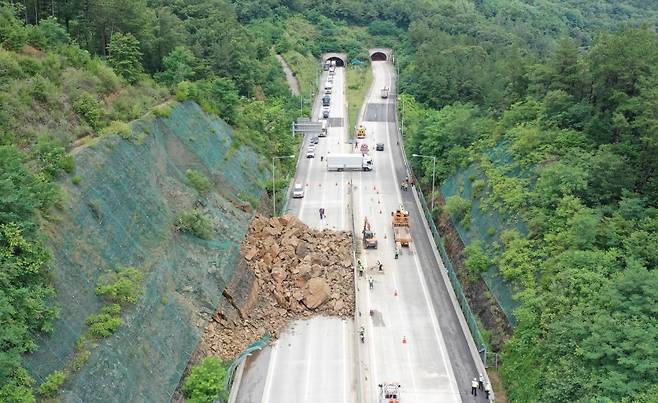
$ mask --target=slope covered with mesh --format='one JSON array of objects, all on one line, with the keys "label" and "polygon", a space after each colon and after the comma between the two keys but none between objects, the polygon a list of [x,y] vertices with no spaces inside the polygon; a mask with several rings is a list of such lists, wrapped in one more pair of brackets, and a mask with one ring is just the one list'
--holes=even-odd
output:
[{"label": "slope covered with mesh", "polygon": [[[124,324],[110,337],[99,342],[86,363],[65,386],[64,401],[157,402],[169,401],[210,317],[220,302],[223,288],[232,277],[239,255],[239,248],[253,214],[247,203],[262,198],[262,184],[267,174],[255,153],[250,149],[234,144],[230,127],[223,122],[204,113],[196,103],[188,102],[173,106],[171,116],[164,118],[147,117],[132,123],[132,137],[128,140],[112,135],[75,151],[79,185],[66,185],[67,198],[62,209],[47,227],[54,256],[53,272],[61,314],[51,335],[40,338],[38,350],[26,358],[28,367],[40,383],[52,371],[64,368],[75,353],[77,340],[87,331],[86,318],[98,312],[106,302],[95,293],[99,276],[116,266],[133,266],[144,272],[144,296],[123,315]],[[213,238],[207,241],[175,229],[181,213],[195,208],[204,209],[213,220],[214,232]],[[187,169],[194,169],[213,181],[212,189],[204,197],[191,187],[186,176]]]}]

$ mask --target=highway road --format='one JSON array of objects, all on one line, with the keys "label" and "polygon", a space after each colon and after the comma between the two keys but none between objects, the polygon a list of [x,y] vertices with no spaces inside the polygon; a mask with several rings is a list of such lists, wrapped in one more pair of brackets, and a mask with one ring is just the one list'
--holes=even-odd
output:
[{"label": "highway road", "polygon": [[[395,119],[395,76],[391,62],[372,62],[374,81],[366,101],[363,123],[367,130],[366,141],[375,165],[374,172],[330,173],[319,157],[330,153],[354,151],[354,144],[348,143],[345,96],[345,70],[338,67],[332,97],[329,136],[320,139],[315,158],[301,158],[295,181],[305,185],[305,198],[290,200],[289,210],[311,227],[348,230],[354,225],[358,236],[366,216],[379,239],[379,249],[363,251],[359,245],[356,252],[366,267],[373,267],[378,260],[383,263],[383,273],[373,270],[357,280],[357,321],[320,317],[292,323],[276,342],[248,361],[236,402],[375,402],[380,382],[396,382],[402,385],[402,402],[485,402],[482,392],[475,398],[470,395],[470,382],[478,371],[459,317],[450,298],[449,287],[441,273],[412,191],[402,191],[399,185],[406,172],[400,147],[397,143],[397,127]],[[410,212],[413,243],[395,260],[391,215],[401,204]],[[362,325],[366,330],[366,342],[359,344],[355,331]],[[390,99],[381,99],[379,90],[385,86],[392,88]],[[324,207],[328,217],[320,221],[318,209]],[[384,143],[384,151],[375,151],[375,143]],[[367,276],[374,278],[374,288],[369,290]],[[319,105],[316,101],[313,118],[318,119]]]},{"label": "highway road", "polygon": [[[257,355],[246,368],[236,402],[270,402],[274,403],[307,402],[353,402],[356,394],[356,384],[355,334],[352,320],[323,317],[317,317],[307,320],[293,322],[281,335],[278,341]],[[334,80],[334,88],[331,95],[330,117],[327,137],[321,137],[316,149],[316,158],[304,158],[310,139],[306,137],[295,181],[305,186],[305,196],[300,199],[291,199],[288,205],[289,212],[313,228],[351,231],[351,217],[348,181],[351,173],[327,172],[325,163],[320,157],[331,153],[348,152],[350,145],[346,144],[347,136],[345,125],[347,113],[345,98],[345,69],[337,68]],[[321,107],[318,98],[313,109],[313,120],[320,120]],[[320,221],[319,208],[325,208],[326,217]],[[321,81],[324,85],[327,75],[324,71]]]},{"label": "highway road", "polygon": [[366,216],[379,239],[379,248],[365,250],[360,259],[367,268],[379,261],[383,263],[384,271],[372,270],[365,274],[374,278],[374,288],[370,291],[365,278],[359,279],[359,309],[362,313],[360,325],[365,325],[367,337],[360,370],[369,381],[365,385],[366,401],[374,401],[378,382],[394,382],[402,385],[402,394],[404,403],[455,402],[461,401],[457,384],[444,339],[416,251],[416,245],[412,242],[409,248],[403,247],[399,259],[394,258],[395,247],[391,221],[392,213],[402,205],[407,209],[399,184],[404,175],[399,175],[394,157],[397,150],[394,101],[390,99],[381,99],[379,90],[384,87],[394,88],[393,66],[386,62],[372,62],[374,81],[367,100],[363,121],[367,134],[365,142],[374,150],[376,143],[384,143],[384,151],[372,151],[375,167],[375,171],[355,174],[355,222],[361,224]]}]

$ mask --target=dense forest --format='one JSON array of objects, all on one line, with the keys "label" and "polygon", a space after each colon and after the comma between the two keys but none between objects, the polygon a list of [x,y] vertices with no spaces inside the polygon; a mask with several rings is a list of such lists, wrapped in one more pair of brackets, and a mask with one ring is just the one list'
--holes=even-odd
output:
[{"label": "dense forest", "polygon": [[[437,177],[442,180],[473,164],[485,173],[481,196],[485,208],[524,222],[529,233],[505,232],[502,245],[485,246],[487,258],[496,263],[508,280],[523,290],[519,295],[518,324],[504,350],[502,372],[511,402],[652,401],[658,390],[658,76],[657,3],[650,0],[435,0],[335,0],[320,2],[305,0],[137,0],[133,0],[0,1],[0,323],[0,401],[35,401],[36,385],[21,363],[21,355],[35,349],[33,334],[48,331],[58,310],[48,303],[54,292],[49,281],[50,252],[40,227],[65,196],[57,182],[75,179],[75,166],[70,151],[109,133],[121,133],[124,124],[147,113],[162,113],[162,104],[191,99],[234,126],[238,138],[266,157],[294,153],[295,143],[288,126],[299,113],[299,100],[291,96],[274,52],[280,52],[293,62],[305,92],[310,95],[316,73],[313,58],[326,51],[346,51],[350,59],[366,59],[369,45],[394,47],[400,69],[408,152],[437,155]],[[431,165],[417,165],[421,186],[430,184]],[[501,161],[491,150],[498,150],[509,157]],[[293,161],[281,161],[284,169],[293,170]]]}]

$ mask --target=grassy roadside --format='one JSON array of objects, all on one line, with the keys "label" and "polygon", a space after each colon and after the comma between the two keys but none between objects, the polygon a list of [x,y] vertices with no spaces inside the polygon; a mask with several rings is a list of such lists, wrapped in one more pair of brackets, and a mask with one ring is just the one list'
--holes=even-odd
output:
[{"label": "grassy roadside", "polygon": [[488,368],[487,371],[495,396],[496,402],[501,403],[508,403],[507,395],[502,379],[502,377],[499,371],[492,368]]},{"label": "grassy roadside", "polygon": [[354,136],[354,130],[357,120],[358,115],[373,80],[373,74],[370,66],[359,66],[355,67],[349,66],[347,69],[347,86],[348,120],[347,125],[350,136]]},{"label": "grassy roadside", "polygon": [[315,94],[317,91],[316,77],[317,79],[317,70],[319,67],[318,61],[311,55],[304,55],[294,50],[286,51],[282,55],[289,65],[299,83],[300,89],[302,96],[307,97],[311,94]]}]

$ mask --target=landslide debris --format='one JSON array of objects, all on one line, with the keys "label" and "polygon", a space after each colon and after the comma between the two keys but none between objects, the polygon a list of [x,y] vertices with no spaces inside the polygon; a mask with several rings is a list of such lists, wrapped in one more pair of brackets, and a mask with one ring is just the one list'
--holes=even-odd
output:
[{"label": "landslide debris", "polygon": [[[353,271],[351,249],[351,233],[326,230],[320,231],[311,229],[294,216],[288,216],[269,218],[257,214],[252,223],[241,249],[243,262],[253,272],[255,279],[252,286],[252,300],[246,307],[221,308],[208,324],[200,350],[207,355],[216,355],[227,361],[233,359],[249,345],[268,331],[275,337],[289,321],[319,314],[346,317],[353,315],[354,301]],[[230,299],[230,290],[226,290],[224,297],[228,294]]]}]

